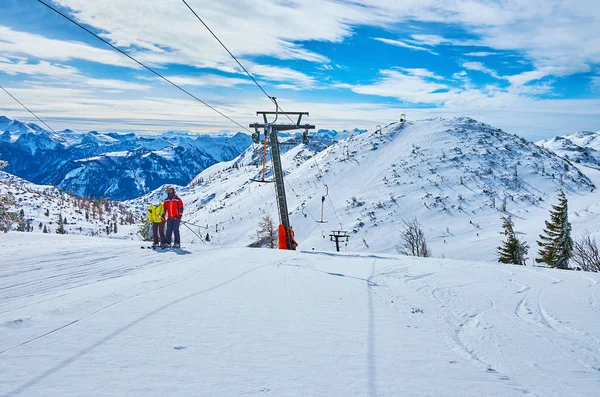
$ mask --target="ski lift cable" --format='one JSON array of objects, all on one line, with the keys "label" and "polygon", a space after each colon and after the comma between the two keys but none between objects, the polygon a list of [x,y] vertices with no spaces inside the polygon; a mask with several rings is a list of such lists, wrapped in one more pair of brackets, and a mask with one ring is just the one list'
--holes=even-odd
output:
[{"label": "ski lift cable", "polygon": [[42,123],[54,133],[56,134],[56,131],[51,127],[31,110],[20,101],[13,95],[2,86],[0,86],[1,89],[8,95],[12,98]]},{"label": "ski lift cable", "polygon": [[117,51],[124,55],[147,70],[173,86],[177,88],[186,94],[235,124],[251,134],[251,131],[219,110],[207,103],[161,74],[130,55],[109,42],[63,13],[42,0],[36,0],[41,4],[45,6],[56,13],[87,32]]},{"label": "ski lift cable", "polygon": [[[313,220],[314,222],[319,223],[318,221],[306,207],[302,199],[289,182],[285,180],[285,176],[284,178],[284,183],[291,189],[293,193],[300,202],[302,207],[308,214]],[[321,230],[323,231],[323,229],[320,225]]]},{"label": "ski lift cable", "polygon": [[[225,45],[213,31],[204,21],[198,14],[188,3],[186,0],[181,0],[187,7],[196,17],[219,43],[236,62],[241,68],[256,85],[279,109],[283,110],[272,97],[266,91],[258,82],[252,75],[242,64],[238,59]],[[286,115],[290,122],[295,123],[287,114]]]}]

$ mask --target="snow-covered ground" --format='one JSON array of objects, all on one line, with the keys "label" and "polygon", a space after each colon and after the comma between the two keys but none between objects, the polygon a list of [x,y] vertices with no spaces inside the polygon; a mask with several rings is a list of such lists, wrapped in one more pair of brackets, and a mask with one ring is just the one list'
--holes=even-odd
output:
[{"label": "snow-covered ground", "polygon": [[386,254],[337,254],[313,251],[297,252],[187,244],[180,252],[140,250],[137,242],[68,235],[10,233],[0,235],[3,258],[0,268],[0,396],[371,396],[595,396],[600,388],[600,274],[452,260],[410,258]]}]

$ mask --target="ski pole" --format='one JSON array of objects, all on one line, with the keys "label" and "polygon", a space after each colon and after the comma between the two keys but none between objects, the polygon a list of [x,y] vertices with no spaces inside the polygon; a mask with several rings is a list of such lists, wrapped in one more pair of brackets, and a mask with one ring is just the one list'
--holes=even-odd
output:
[{"label": "ski pole", "polygon": [[200,228],[208,229],[208,227],[204,226],[197,225],[186,221],[181,221],[182,223],[187,224]]},{"label": "ski pole", "polygon": [[185,226],[195,235],[200,238],[201,241],[204,242],[204,239],[190,228],[187,224],[187,222],[182,222],[184,225]]}]

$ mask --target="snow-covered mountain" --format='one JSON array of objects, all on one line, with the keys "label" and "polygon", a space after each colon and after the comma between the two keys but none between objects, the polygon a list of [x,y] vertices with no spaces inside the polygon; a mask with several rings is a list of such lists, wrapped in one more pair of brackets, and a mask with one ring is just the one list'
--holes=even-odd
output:
[{"label": "snow-covered mountain", "polygon": [[547,149],[568,160],[577,164],[583,164],[589,167],[600,169],[600,131],[596,132],[582,131],[572,135],[559,136],[537,142],[536,144]]},{"label": "snow-covered mountain", "polygon": [[[550,205],[555,203],[557,189],[562,189],[572,196],[589,197],[596,187],[578,168],[551,152],[523,139],[469,118],[452,118],[415,121],[385,126],[380,134],[369,133],[356,135],[334,144],[319,152],[308,146],[296,146],[283,155],[288,201],[292,224],[301,249],[332,250],[329,234],[333,230],[349,230],[351,237],[346,249],[354,251],[395,252],[403,220],[417,218],[424,227],[436,256],[490,260],[495,258],[495,248],[500,240],[500,215],[512,215],[518,231],[527,235],[533,248]],[[250,148],[235,160],[218,164],[203,171],[187,186],[179,188],[180,194],[187,206],[185,218],[221,245],[246,245],[254,240],[258,223],[266,214],[278,220],[273,184],[256,183],[249,180],[260,178],[261,151]],[[158,190],[132,202],[141,210],[148,199],[156,200],[164,195]],[[465,251],[465,244],[473,248]]]},{"label": "snow-covered mountain", "polygon": [[12,230],[24,230],[34,233],[56,233],[60,223],[59,219],[63,221],[63,226],[66,233],[92,236],[105,235],[122,238],[139,239],[136,235],[141,218],[141,214],[130,212],[121,203],[108,200],[78,198],[50,185],[37,185],[0,170],[0,196],[9,197],[12,203],[8,208],[9,212],[16,214],[19,220],[12,222]]},{"label": "snow-covered mountain", "polygon": [[249,135],[239,133],[233,136],[213,136],[172,132],[154,136],[146,136],[133,134],[101,133],[94,131],[83,133],[67,130],[54,133],[46,130],[33,123],[25,123],[2,116],[0,120],[0,159],[7,160],[9,164],[6,171],[36,183],[58,186],[77,195],[91,197],[105,197],[115,199],[128,199],[137,197],[165,183],[186,184],[201,171],[216,163],[233,159],[251,144]]}]

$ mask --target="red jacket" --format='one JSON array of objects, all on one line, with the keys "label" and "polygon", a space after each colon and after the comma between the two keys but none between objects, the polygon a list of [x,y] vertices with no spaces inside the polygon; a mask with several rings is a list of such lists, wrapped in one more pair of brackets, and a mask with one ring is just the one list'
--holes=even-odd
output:
[{"label": "red jacket", "polygon": [[173,218],[181,216],[183,212],[184,206],[183,202],[178,196],[174,194],[172,198],[168,198],[164,200],[164,206],[165,212],[168,216],[168,218]]}]

